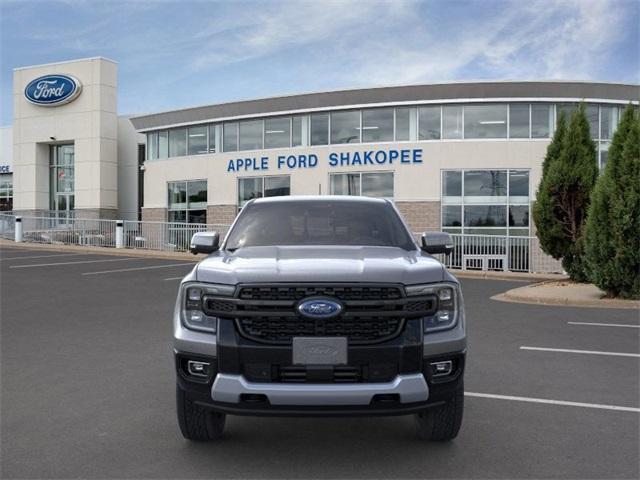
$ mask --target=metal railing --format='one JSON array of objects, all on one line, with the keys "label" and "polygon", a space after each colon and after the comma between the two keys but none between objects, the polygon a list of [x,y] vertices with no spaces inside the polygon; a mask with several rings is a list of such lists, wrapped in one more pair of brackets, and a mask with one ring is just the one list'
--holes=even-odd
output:
[{"label": "metal railing", "polygon": [[[179,252],[188,251],[191,238],[196,232],[215,231],[219,233],[222,241],[230,226],[225,224],[193,224],[169,222],[125,221],[74,218],[54,216],[34,217],[22,216],[22,241],[39,243],[128,248]],[[542,251],[537,237],[511,237],[492,235],[472,235],[452,234],[454,249],[451,254],[438,256],[448,269],[529,272],[534,273],[559,273],[563,271],[561,263]],[[16,215],[0,213],[0,238],[14,240],[16,231]]]},{"label": "metal railing", "polygon": [[39,217],[30,217],[22,216],[22,240],[26,242],[56,244],[66,244],[87,246],[116,247],[116,220],[64,218],[51,216]]},{"label": "metal railing", "polygon": [[124,221],[124,244],[125,248],[147,249],[165,251],[188,251],[191,238],[196,232],[213,231],[220,233],[221,240],[229,229],[229,225],[202,224],[194,224],[166,222]]},{"label": "metal railing", "polygon": [[449,256],[440,256],[444,264],[451,269],[491,271],[506,271],[540,273],[562,273],[561,263],[544,253],[541,249],[537,237],[511,237],[492,235],[473,235],[451,234],[454,241],[454,250]]},{"label": "metal railing", "polygon": [[0,213],[0,237],[5,239],[14,240],[15,236],[15,215],[8,213]]}]

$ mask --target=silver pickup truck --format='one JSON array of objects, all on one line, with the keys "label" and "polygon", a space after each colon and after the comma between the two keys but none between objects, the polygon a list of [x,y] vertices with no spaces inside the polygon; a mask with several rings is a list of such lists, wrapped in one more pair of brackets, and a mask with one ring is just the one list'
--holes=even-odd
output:
[{"label": "silver pickup truck", "polygon": [[221,245],[217,232],[197,233],[191,241],[191,252],[209,254],[181,282],[174,314],[174,349],[177,374],[177,416],[183,436],[192,440],[214,440],[222,435],[227,415],[335,416],[415,414],[418,438],[433,440],[451,440],[458,434],[463,414],[463,377],[466,348],[464,305],[459,283],[432,254],[449,254],[454,246],[447,233],[424,233],[418,246],[392,201],[359,197],[318,196],[314,197],[278,197],[253,200],[244,206]]}]

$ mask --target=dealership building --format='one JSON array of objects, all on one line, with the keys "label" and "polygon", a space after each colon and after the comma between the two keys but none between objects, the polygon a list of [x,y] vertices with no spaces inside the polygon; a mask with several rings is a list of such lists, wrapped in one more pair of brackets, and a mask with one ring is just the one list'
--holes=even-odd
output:
[{"label": "dealership building", "polygon": [[601,168],[606,163],[609,144],[623,109],[630,103],[638,105],[640,85],[576,81],[531,81],[467,82],[383,87],[302,94],[224,103],[142,115],[117,115],[118,78],[116,62],[100,57],[15,69],[13,87],[14,115],[12,127],[2,129],[0,169],[0,207],[26,215],[40,215],[54,211],[77,217],[218,224],[228,225],[247,201],[261,196],[327,194],[391,198],[415,232],[444,229],[453,233],[511,236],[533,236],[530,208],[540,179],[542,163],[559,113],[572,111],[584,101]]}]

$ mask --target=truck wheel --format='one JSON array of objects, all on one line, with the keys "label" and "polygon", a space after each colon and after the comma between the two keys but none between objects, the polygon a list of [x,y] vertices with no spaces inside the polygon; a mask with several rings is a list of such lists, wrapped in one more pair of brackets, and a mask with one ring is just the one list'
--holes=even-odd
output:
[{"label": "truck wheel", "polygon": [[460,428],[463,415],[464,391],[463,384],[456,389],[456,393],[443,405],[428,409],[415,415],[416,432],[418,437],[423,440],[446,441],[454,439],[457,435]]},{"label": "truck wheel", "polygon": [[208,441],[218,439],[222,436],[224,430],[226,415],[197,405],[187,397],[184,391],[176,385],[177,413],[178,421],[182,435],[187,439],[195,441]]}]

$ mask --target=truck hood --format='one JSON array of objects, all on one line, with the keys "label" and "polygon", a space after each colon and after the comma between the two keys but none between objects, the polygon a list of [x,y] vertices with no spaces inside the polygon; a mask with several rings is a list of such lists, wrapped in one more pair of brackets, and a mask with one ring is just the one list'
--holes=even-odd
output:
[{"label": "truck hood", "polygon": [[410,251],[393,247],[355,246],[284,246],[282,247],[245,247],[232,252],[220,251],[204,259],[196,268],[196,279],[203,282],[227,284],[252,283],[301,282],[376,282],[410,284],[437,282],[445,279],[445,269],[440,262],[418,250]]}]

